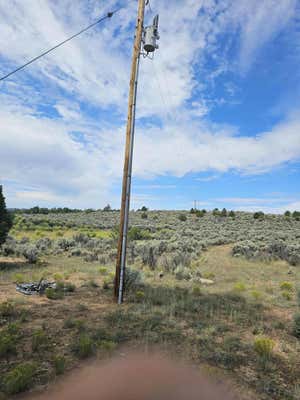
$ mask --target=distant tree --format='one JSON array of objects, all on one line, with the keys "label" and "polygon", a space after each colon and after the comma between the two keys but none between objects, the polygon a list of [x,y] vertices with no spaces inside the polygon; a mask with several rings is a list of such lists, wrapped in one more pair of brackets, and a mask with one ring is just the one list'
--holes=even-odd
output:
[{"label": "distant tree", "polygon": [[200,218],[204,217],[205,213],[205,212],[202,211],[204,210],[196,210],[195,212],[196,216]]},{"label": "distant tree", "polygon": [[291,216],[291,212],[287,210],[284,214],[285,217],[290,217]]},{"label": "distant tree", "polygon": [[256,212],[253,214],[253,218],[256,219],[264,219],[265,215],[262,211],[258,211],[260,212]]},{"label": "distant tree", "polygon": [[148,210],[149,209],[145,206],[143,206],[143,208],[142,206],[140,210],[137,211],[147,212]]},{"label": "distant tree", "polygon": [[3,194],[2,185],[0,185],[0,245],[2,245],[5,241],[7,237],[8,233],[12,226],[12,218],[6,208],[5,198]]},{"label": "distant tree", "polygon": [[192,208],[190,210],[191,215],[192,214],[196,213],[196,209]]},{"label": "distant tree", "polygon": [[111,211],[112,210],[110,204],[107,204],[103,209],[103,211]]},{"label": "distant tree", "polygon": [[204,209],[201,210],[203,214],[206,214],[208,212]]},{"label": "distant tree", "polygon": [[300,219],[300,211],[294,211],[292,215],[293,218],[299,221]]},{"label": "distant tree", "polygon": [[234,218],[235,218],[235,213],[232,209],[228,214],[229,217]]},{"label": "distant tree", "polygon": [[223,208],[221,212],[221,216],[223,217],[227,217],[227,212],[226,208]]},{"label": "distant tree", "polygon": [[178,217],[179,220],[183,222],[187,220],[187,219],[186,215],[182,214],[181,213]]},{"label": "distant tree", "polygon": [[220,212],[218,208],[215,208],[212,213],[214,216],[219,216],[220,214]]}]

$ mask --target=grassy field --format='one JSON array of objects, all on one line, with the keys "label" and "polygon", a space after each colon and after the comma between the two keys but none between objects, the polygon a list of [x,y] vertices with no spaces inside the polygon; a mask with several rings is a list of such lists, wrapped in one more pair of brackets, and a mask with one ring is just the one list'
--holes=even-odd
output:
[{"label": "grassy field", "polygon": [[[38,260],[32,265],[19,254],[3,255],[0,259],[1,272],[0,279],[0,388],[3,398],[10,397],[17,392],[42,388],[90,357],[104,359],[127,349],[138,349],[146,354],[154,348],[162,352],[191,362],[209,375],[229,381],[236,389],[241,399],[300,399],[300,340],[296,335],[294,317],[299,311],[299,296],[300,268],[281,258],[260,257],[250,258],[234,255],[235,240],[231,243],[217,243],[204,246],[200,243],[186,250],[184,221],[179,221],[173,213],[153,229],[157,221],[152,214],[143,226],[139,218],[140,232],[149,230],[150,235],[138,239],[133,233],[128,252],[130,268],[126,303],[120,307],[112,301],[112,286],[116,240],[113,234],[114,220],[81,232],[77,227],[62,227],[63,237],[51,236],[48,230],[46,236],[52,243],[39,248]],[[61,291],[54,299],[51,293],[41,296],[25,296],[15,291],[15,282],[38,280],[42,277],[60,282]],[[34,246],[42,239],[35,236],[41,230],[38,223],[35,229],[13,228],[17,246],[23,246],[18,241],[24,241],[27,246]],[[215,221],[220,224],[224,233],[226,229],[232,230],[235,224],[241,227],[241,221]],[[164,246],[157,242],[162,235],[169,248],[159,253]],[[182,242],[177,238],[175,228],[183,234]],[[208,285],[201,283],[202,278],[214,281]],[[88,257],[86,251],[97,255],[97,259]],[[199,229],[199,221],[194,219],[195,231]],[[98,230],[103,237],[92,236]],[[174,268],[169,267],[171,261],[176,264]],[[187,261],[185,255],[193,253]],[[211,216],[207,224],[213,224]],[[193,226],[187,220],[189,230]],[[69,242],[75,236],[75,242]]]}]

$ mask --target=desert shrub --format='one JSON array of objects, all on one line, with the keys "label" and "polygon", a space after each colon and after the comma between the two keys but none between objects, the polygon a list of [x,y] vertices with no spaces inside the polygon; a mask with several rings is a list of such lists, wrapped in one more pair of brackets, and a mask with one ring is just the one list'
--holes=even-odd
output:
[{"label": "desert shrub", "polygon": [[142,220],[143,219],[147,219],[148,218],[148,214],[145,212],[144,211],[141,215]]},{"label": "desert shrub", "polygon": [[256,211],[253,215],[253,218],[256,219],[257,219],[261,220],[265,218],[265,214],[261,211],[257,212]]},{"label": "desert shrub", "polygon": [[289,211],[285,211],[284,216],[286,217],[290,217],[291,216],[291,212]]},{"label": "desert shrub", "polygon": [[106,275],[108,271],[109,270],[105,267],[100,267],[99,270],[98,270],[101,275]]},{"label": "desert shrub", "polygon": [[1,332],[0,339],[0,358],[5,357],[7,357],[11,355],[15,355],[17,350],[16,349],[16,337],[8,332],[4,333],[5,332]]},{"label": "desert shrub", "polygon": [[235,282],[234,288],[233,288],[235,292],[244,292],[246,289],[246,285],[242,282],[237,282],[236,284]]},{"label": "desert shrub", "polygon": [[285,291],[289,291],[288,292],[293,290],[293,284],[289,282],[285,281],[286,282],[282,282],[280,285],[280,289]]},{"label": "desert shrub", "polygon": [[63,374],[65,370],[65,366],[66,362],[65,357],[61,356],[55,356],[53,361],[54,365],[54,367],[56,375],[61,375]]},{"label": "desert shrub", "polygon": [[183,222],[185,222],[187,219],[186,215],[182,214],[179,214],[178,217],[179,220]]},{"label": "desert shrub", "polygon": [[32,350],[35,351],[39,351],[37,352],[44,350],[48,348],[50,344],[49,339],[47,335],[43,329],[37,329],[34,333],[33,331],[32,340]]},{"label": "desert shrub", "polygon": [[273,349],[275,345],[275,343],[272,339],[265,337],[260,337],[255,339],[254,344],[254,350],[263,361],[265,361],[269,360],[272,354]]},{"label": "desert shrub", "polygon": [[293,297],[290,291],[284,290],[281,294],[284,299],[289,301],[292,300]]},{"label": "desert shrub", "polygon": [[181,265],[178,265],[174,271],[175,277],[178,280],[187,280],[191,279],[191,274],[190,269],[187,268]]},{"label": "desert shrub", "polygon": [[38,261],[39,253],[37,248],[33,246],[29,246],[23,248],[22,254],[29,263],[34,264]]},{"label": "desert shrub", "polygon": [[234,211],[232,209],[228,214],[229,217],[234,218],[236,217],[234,216],[236,216]]},{"label": "desert shrub", "polygon": [[256,290],[252,290],[251,293],[252,297],[256,300],[259,300],[262,296],[261,292],[260,292]]},{"label": "desert shrub", "polygon": [[143,278],[141,272],[137,270],[133,270],[133,269],[127,267],[126,269],[125,276],[125,280],[124,282],[126,290],[128,290],[128,291],[136,289],[140,287],[143,282]]},{"label": "desert shrub", "polygon": [[95,353],[96,347],[94,342],[90,336],[85,333],[81,333],[78,337],[75,338],[72,348],[74,353],[78,358],[82,359],[87,358],[91,356]]},{"label": "desert shrub", "polygon": [[195,286],[192,288],[192,292],[194,295],[198,295],[197,296],[202,294],[202,292],[200,286]]},{"label": "desert shrub", "polygon": [[300,314],[299,312],[295,314],[293,318],[293,332],[294,336],[297,336],[295,337],[300,338]]},{"label": "desert shrub", "polygon": [[80,319],[75,319],[71,317],[69,317],[64,321],[63,328],[66,329],[75,329],[79,332],[83,332],[86,330],[86,326],[84,321]]},{"label": "desert shrub", "polygon": [[77,289],[76,288],[75,284],[69,282],[65,282],[64,285],[64,291],[67,292],[73,292]]},{"label": "desert shrub", "polygon": [[47,298],[51,300],[58,300],[63,298],[64,296],[64,295],[63,291],[54,289],[55,288],[47,288],[45,292]]},{"label": "desert shrub", "polygon": [[7,301],[0,304],[0,317],[9,318],[15,317],[17,315],[17,311],[15,306],[11,301]]},{"label": "desert shrub", "polygon": [[138,227],[131,227],[128,232],[128,236],[129,240],[146,240],[151,238],[150,232],[142,229]]},{"label": "desert shrub", "polygon": [[4,390],[9,395],[15,394],[29,389],[33,382],[33,379],[37,369],[36,364],[27,362],[20,364],[14,368],[4,376],[3,382]]}]

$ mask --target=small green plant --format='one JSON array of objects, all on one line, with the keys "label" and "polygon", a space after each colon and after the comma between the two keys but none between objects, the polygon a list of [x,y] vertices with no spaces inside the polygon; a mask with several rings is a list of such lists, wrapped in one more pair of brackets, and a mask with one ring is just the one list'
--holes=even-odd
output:
[{"label": "small green plant", "polygon": [[17,274],[14,274],[13,279],[15,283],[19,284],[25,282],[25,278],[23,274],[19,273],[15,273]]},{"label": "small green plant", "polygon": [[0,358],[5,357],[7,357],[11,355],[15,355],[16,353],[16,337],[11,334],[7,333],[9,332],[3,334],[3,332],[2,331],[0,338]]},{"label": "small green plant", "polygon": [[78,358],[82,359],[87,358],[91,356],[95,353],[95,344],[91,337],[86,334],[87,333],[83,333],[78,337],[76,338],[73,344],[73,351]]},{"label": "small green plant", "polygon": [[20,364],[14,368],[4,376],[3,385],[5,393],[10,395],[22,392],[30,388],[33,382],[33,379],[37,369],[35,363],[24,363]]},{"label": "small green plant", "polygon": [[110,340],[102,340],[97,344],[100,349],[110,353],[115,350],[115,349],[117,345],[116,343]]},{"label": "small green plant", "polygon": [[70,317],[65,320],[63,326],[66,329],[77,329],[78,332],[82,332],[85,331],[86,327],[85,328],[85,323],[83,320],[75,319]]},{"label": "small green plant", "polygon": [[62,281],[63,279],[63,275],[59,273],[55,273],[53,276],[54,280],[57,281]]},{"label": "small green plant", "polygon": [[32,350],[35,351],[40,351],[44,350],[48,348],[50,343],[49,344],[49,339],[46,333],[41,329],[39,329],[35,331],[32,336]]},{"label": "small green plant", "polygon": [[143,219],[147,219],[148,217],[147,213],[145,212],[144,211],[141,215],[142,220]]},{"label": "small green plant", "polygon": [[100,267],[99,270],[98,270],[101,275],[106,275],[108,271],[109,270],[105,267]]},{"label": "small green plant", "polygon": [[260,292],[257,290],[252,290],[251,292],[251,296],[256,300],[257,300],[261,299],[262,295],[261,292]]},{"label": "small green plant", "polygon": [[255,339],[254,344],[254,350],[258,355],[263,362],[264,362],[268,361],[271,357],[273,349],[275,345],[275,343],[272,339],[265,337],[259,337]]},{"label": "small green plant", "polygon": [[295,314],[293,318],[293,333],[295,337],[300,338],[300,314],[299,312]]},{"label": "small green plant", "polygon": [[143,291],[139,290],[137,292],[136,290],[135,296],[137,301],[142,301],[145,297],[145,293]]},{"label": "small green plant", "polygon": [[0,316],[5,318],[9,318],[14,317],[17,315],[16,309],[14,305],[11,301],[7,301],[0,304]]},{"label": "small green plant", "polygon": [[53,361],[54,365],[54,367],[56,375],[62,375],[64,373],[65,369],[66,362],[65,357],[61,356],[55,356]]},{"label": "small green plant", "polygon": [[64,291],[67,292],[73,292],[77,289],[76,288],[75,284],[73,284],[69,282],[65,283],[64,284]]},{"label": "small green plant", "polygon": [[246,285],[242,282],[237,282],[234,286],[234,291],[239,293],[242,292],[246,291]]},{"label": "small green plant", "polygon": [[293,297],[291,293],[289,292],[291,291],[284,290],[283,292],[282,290],[282,294],[281,292],[283,298],[288,301],[292,300],[292,296]]},{"label": "small green plant", "polygon": [[64,296],[64,295],[63,291],[52,288],[47,288],[45,292],[47,298],[51,300],[58,300],[63,298]]},{"label": "small green plant", "polygon": [[202,292],[200,287],[199,286],[195,286],[192,288],[192,292],[193,294],[198,296],[199,294],[200,296]]},{"label": "small green plant", "polygon": [[293,284],[289,282],[285,281],[284,283],[283,281],[280,285],[280,289],[286,291],[292,291],[293,289]]},{"label": "small green plant", "polygon": [[215,278],[215,274],[212,272],[204,272],[203,274],[203,278],[208,279],[213,279]]}]

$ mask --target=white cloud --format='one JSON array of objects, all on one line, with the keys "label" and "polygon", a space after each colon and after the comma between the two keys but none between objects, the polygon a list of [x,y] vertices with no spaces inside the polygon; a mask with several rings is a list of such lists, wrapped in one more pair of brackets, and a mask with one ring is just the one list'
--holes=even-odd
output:
[{"label": "white cloud", "polygon": [[[24,201],[64,202],[74,206],[88,206],[99,207],[111,200],[111,187],[120,180],[122,172],[124,137],[132,40],[137,2],[129,2],[123,10],[108,21],[15,75],[1,87],[0,96],[1,102],[0,167],[2,176],[20,183],[21,189],[15,188],[12,196],[17,204],[21,196]],[[137,115],[161,117],[161,127],[137,125],[134,170],[135,176],[145,178],[170,174],[180,177],[190,172],[215,171],[221,173],[234,169],[244,173],[259,173],[300,158],[300,121],[296,116],[255,137],[239,136],[238,128],[202,122],[202,117],[207,116],[217,99],[208,101],[201,96],[205,74],[201,69],[207,53],[216,60],[217,68],[208,75],[211,82],[231,68],[219,46],[219,36],[230,32],[240,38],[240,54],[233,64],[239,62],[242,69],[251,64],[264,44],[284,28],[293,15],[295,0],[236,1],[228,0],[221,2],[213,0],[162,1],[152,0],[152,8],[160,13],[160,48],[153,62],[143,59],[141,66]],[[112,0],[107,2],[72,0],[55,1],[11,0],[9,8],[6,0],[0,0],[0,48],[2,60],[6,61],[1,68],[3,73],[63,39],[115,7],[118,1]],[[79,132],[85,139],[83,144],[74,140],[71,132]],[[42,107],[58,112],[59,118],[49,118],[49,112]],[[228,83],[227,89],[232,95],[236,88]],[[192,98],[195,89],[200,93],[196,99]],[[152,15],[147,11],[146,21],[151,21]],[[111,117],[112,108],[120,118]],[[31,194],[23,188],[35,187]],[[99,111],[100,117],[93,114],[95,109]],[[85,110],[93,106],[93,111]]]}]

